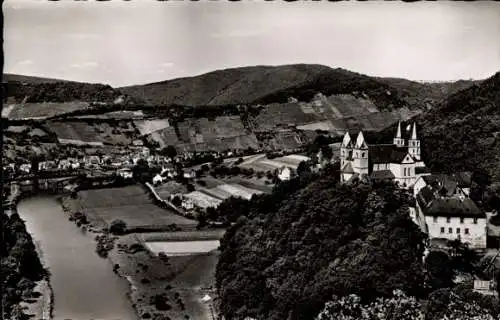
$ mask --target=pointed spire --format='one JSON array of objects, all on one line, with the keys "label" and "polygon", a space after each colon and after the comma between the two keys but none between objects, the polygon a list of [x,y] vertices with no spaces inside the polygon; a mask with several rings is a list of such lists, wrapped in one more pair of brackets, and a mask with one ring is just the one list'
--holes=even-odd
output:
[{"label": "pointed spire", "polygon": [[363,131],[360,131],[357,138],[355,148],[359,149],[363,148],[367,148],[367,146],[365,142],[364,136],[362,132]]},{"label": "pointed spire", "polygon": [[348,132],[346,130],[346,132],[343,139],[342,145],[343,147],[347,147],[350,143],[351,142],[351,138]]},{"label": "pointed spire", "polygon": [[411,138],[413,140],[417,140],[416,125],[416,123],[413,123],[413,126]]},{"label": "pointed spire", "polygon": [[396,136],[396,138],[399,138],[400,140],[401,136],[401,121],[398,121],[398,126]]}]

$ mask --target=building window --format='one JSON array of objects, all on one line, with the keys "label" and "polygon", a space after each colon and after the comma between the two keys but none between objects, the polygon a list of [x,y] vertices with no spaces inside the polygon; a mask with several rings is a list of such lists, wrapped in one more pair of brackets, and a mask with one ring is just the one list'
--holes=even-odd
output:
[{"label": "building window", "polygon": [[445,228],[443,227],[441,227],[441,233],[444,234],[445,232]]},{"label": "building window", "polygon": [[464,219],[462,216],[460,219],[460,223],[463,224],[464,223]]},{"label": "building window", "polygon": [[406,176],[406,170],[408,169],[404,168],[404,176]]},{"label": "building window", "polygon": [[451,234],[453,233],[453,229],[452,228],[448,228],[448,233]]},{"label": "building window", "polygon": [[365,157],[365,153],[363,151],[362,156],[363,159]]},{"label": "building window", "polygon": [[438,222],[438,217],[433,217],[433,222],[436,223]]},{"label": "building window", "polygon": [[450,223],[451,219],[450,217],[447,217],[446,220],[447,223]]},{"label": "building window", "polygon": [[460,228],[457,228],[456,231],[457,234],[460,234],[460,230],[461,232]]},{"label": "building window", "polygon": [[467,228],[465,228],[464,232],[465,234],[469,234],[469,229]]},{"label": "building window", "polygon": [[474,218],[473,223],[476,224],[478,223],[478,218]]}]

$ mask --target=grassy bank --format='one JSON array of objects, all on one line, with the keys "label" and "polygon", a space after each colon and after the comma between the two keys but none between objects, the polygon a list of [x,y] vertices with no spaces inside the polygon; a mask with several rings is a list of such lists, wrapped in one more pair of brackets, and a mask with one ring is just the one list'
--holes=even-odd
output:
[{"label": "grassy bank", "polygon": [[[218,256],[217,252],[199,255],[167,257],[154,255],[144,247],[144,241],[180,241],[218,239],[222,236],[224,230],[160,232],[137,234],[128,234],[120,236],[113,236],[103,231],[107,226],[106,222],[97,218],[93,213],[88,215],[88,224],[79,225],[95,236],[96,246],[107,247],[105,255],[99,254],[111,262],[113,270],[121,277],[127,280],[130,286],[130,290],[127,294],[140,319],[187,319],[212,320],[212,312],[209,305],[201,301],[204,295],[212,292],[213,282],[213,277]],[[63,208],[68,214],[69,219],[79,208],[75,207],[73,199],[63,198],[59,199]],[[79,220],[74,220],[76,224]]]}]

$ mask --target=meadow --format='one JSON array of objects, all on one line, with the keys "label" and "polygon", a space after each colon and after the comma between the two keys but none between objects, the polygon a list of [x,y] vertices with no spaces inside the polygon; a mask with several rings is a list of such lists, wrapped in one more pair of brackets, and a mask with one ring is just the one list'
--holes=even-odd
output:
[{"label": "meadow", "polygon": [[126,222],[128,227],[164,226],[174,224],[181,226],[192,227],[196,225],[196,221],[188,219],[182,216],[176,214],[172,211],[156,206],[142,187],[135,185],[121,188],[113,188],[86,190],[78,192],[78,199],[74,200],[78,210],[103,221],[109,225],[113,220],[120,219]]}]

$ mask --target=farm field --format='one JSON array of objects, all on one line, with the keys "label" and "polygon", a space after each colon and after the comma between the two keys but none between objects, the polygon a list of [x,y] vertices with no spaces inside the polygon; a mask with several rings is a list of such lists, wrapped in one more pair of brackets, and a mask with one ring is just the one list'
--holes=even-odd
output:
[{"label": "farm field", "polygon": [[133,140],[131,136],[135,129],[131,127],[129,122],[123,121],[119,123],[117,128],[107,123],[91,124],[84,121],[71,121],[67,122],[57,121],[53,121],[47,124],[47,129],[55,133],[60,143],[91,144],[101,145],[104,143],[119,145],[130,145]]},{"label": "farm field", "polygon": [[245,161],[238,166],[249,169],[251,168],[257,171],[272,171],[280,168],[284,166],[287,166],[293,169],[296,169],[300,163],[300,162],[309,160],[309,158],[301,155],[287,155],[287,156],[270,159],[263,157],[256,159],[257,160],[252,159],[249,161]]},{"label": "farm field", "polygon": [[7,115],[9,119],[14,120],[29,119],[46,118],[61,115],[75,111],[89,108],[89,103],[83,102],[70,102],[66,103],[36,103],[16,104],[8,106],[8,111],[9,111]]},{"label": "farm field", "polygon": [[136,126],[140,133],[140,135],[147,135],[157,131],[159,131],[170,127],[170,125],[168,119],[156,119],[154,120],[150,120],[134,121],[135,126]]},{"label": "farm field", "polygon": [[195,206],[202,208],[217,207],[222,201],[223,200],[214,197],[202,192],[198,191],[194,191],[189,193],[185,194],[185,197],[189,199],[193,202]]},{"label": "farm field", "polygon": [[120,219],[126,222],[127,226],[136,227],[176,224],[180,226],[192,226],[196,225],[196,221],[180,216],[169,210],[161,208],[153,204],[149,196],[143,188],[139,186],[128,186],[123,188],[116,188],[100,189],[80,191],[76,201],[77,209],[85,212],[94,217],[103,221],[107,224],[116,219]]},{"label": "farm field", "polygon": [[164,252],[168,257],[175,256],[180,256],[193,255],[207,253],[214,250],[218,248],[220,244],[219,240],[189,240],[185,241],[146,241],[145,245],[153,254],[157,255],[161,252]]}]

